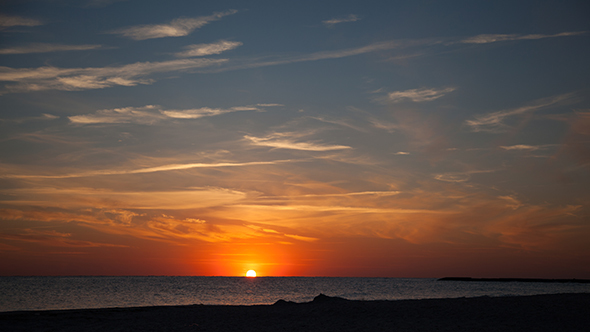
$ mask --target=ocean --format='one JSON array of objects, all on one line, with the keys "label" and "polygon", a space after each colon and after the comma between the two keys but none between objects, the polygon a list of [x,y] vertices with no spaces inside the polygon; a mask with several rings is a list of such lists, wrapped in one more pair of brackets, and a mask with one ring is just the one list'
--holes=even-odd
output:
[{"label": "ocean", "polygon": [[451,281],[439,281],[435,279],[395,278],[351,278],[329,277],[174,277],[163,276],[92,277],[0,277],[0,311],[41,310],[155,306],[202,304],[211,305],[246,305],[271,304],[280,299],[297,302],[308,302],[321,293],[330,296],[337,296],[352,300],[389,300],[466,297],[524,295],[567,293],[590,293],[590,284],[574,283],[479,282]]}]

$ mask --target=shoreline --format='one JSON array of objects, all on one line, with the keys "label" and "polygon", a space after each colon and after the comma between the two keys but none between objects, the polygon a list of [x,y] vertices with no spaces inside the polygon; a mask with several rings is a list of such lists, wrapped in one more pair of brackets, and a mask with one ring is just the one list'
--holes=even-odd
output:
[{"label": "shoreline", "polygon": [[454,281],[477,282],[517,282],[540,283],[590,283],[590,279],[554,279],[532,278],[483,278],[461,277],[444,277],[436,280],[439,281]]},{"label": "shoreline", "polygon": [[580,331],[590,326],[590,293],[567,293],[524,296],[489,297],[438,299],[361,301],[320,295],[310,302],[298,303],[279,300],[271,305],[200,305],[86,309],[0,312],[0,329],[10,331],[231,331],[366,331],[383,330],[406,331],[524,331]]}]

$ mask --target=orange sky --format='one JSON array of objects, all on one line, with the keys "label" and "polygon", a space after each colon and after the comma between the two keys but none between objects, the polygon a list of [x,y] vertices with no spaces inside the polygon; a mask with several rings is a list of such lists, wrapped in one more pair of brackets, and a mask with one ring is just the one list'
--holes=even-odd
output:
[{"label": "orange sky", "polygon": [[[204,206],[187,210],[178,193],[169,193],[180,206],[176,209],[140,209],[133,206],[149,202],[148,198],[136,201],[136,192],[102,198],[99,193],[81,190],[65,199],[61,192],[37,193],[37,199],[45,202],[45,207],[2,209],[4,228],[2,254],[5,274],[65,275],[243,275],[250,269],[256,270],[259,276],[369,276],[432,277],[452,275],[500,277],[583,277],[587,274],[586,253],[576,250],[587,245],[587,234],[562,223],[569,218],[574,224],[580,207],[572,206],[552,209],[542,206],[519,206],[513,199],[462,192],[452,183],[433,191],[412,195],[388,191],[347,194],[299,195],[265,197],[204,190],[183,194],[209,198],[198,201]],[[219,206],[222,199],[226,206]]]}]

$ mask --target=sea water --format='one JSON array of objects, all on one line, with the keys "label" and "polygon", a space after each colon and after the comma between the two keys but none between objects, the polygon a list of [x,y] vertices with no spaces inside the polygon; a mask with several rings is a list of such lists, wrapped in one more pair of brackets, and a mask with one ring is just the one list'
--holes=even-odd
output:
[{"label": "sea water", "polygon": [[434,279],[302,277],[171,277],[149,276],[127,277],[106,277],[0,277],[0,311],[71,309],[205,304],[210,305],[246,305],[271,304],[280,299],[297,302],[308,302],[321,293],[330,296],[337,296],[352,300],[389,300],[494,296],[523,295],[590,292],[590,284],[572,283],[481,282],[441,281]]}]

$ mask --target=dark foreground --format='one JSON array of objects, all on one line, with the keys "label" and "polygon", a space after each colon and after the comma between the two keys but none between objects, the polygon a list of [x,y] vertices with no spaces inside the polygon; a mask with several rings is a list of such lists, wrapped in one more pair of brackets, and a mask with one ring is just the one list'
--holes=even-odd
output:
[{"label": "dark foreground", "polygon": [[279,301],[273,305],[243,306],[212,306],[206,305],[76,310],[13,312],[0,313],[0,331],[257,331],[472,331],[587,331],[590,324],[590,294],[564,294],[490,298],[492,297],[418,300],[382,301],[352,301],[320,295],[309,303],[294,303]]}]

